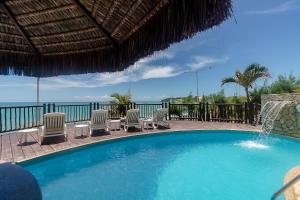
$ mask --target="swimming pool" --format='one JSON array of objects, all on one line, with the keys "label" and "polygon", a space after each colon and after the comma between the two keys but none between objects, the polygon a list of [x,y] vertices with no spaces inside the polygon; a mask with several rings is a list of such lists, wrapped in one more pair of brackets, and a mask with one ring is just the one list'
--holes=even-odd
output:
[{"label": "swimming pool", "polygon": [[42,189],[44,200],[57,199],[71,199],[86,200],[91,199],[120,200],[124,199],[129,200],[136,199],[149,200],[184,199],[239,200],[268,199],[282,184],[284,176],[289,169],[300,163],[300,141],[273,135],[267,139],[259,140],[258,135],[250,132],[228,131],[185,131],[165,133],[112,141],[69,152],[57,154],[21,164],[36,177]]}]

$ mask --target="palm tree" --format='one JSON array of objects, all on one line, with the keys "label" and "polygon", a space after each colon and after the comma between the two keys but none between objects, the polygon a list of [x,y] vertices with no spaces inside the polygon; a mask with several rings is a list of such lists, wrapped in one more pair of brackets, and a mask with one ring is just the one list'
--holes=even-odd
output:
[{"label": "palm tree", "polygon": [[234,83],[242,86],[243,87],[244,87],[247,99],[247,103],[250,103],[250,98],[249,89],[253,87],[254,82],[261,78],[266,78],[270,77],[269,71],[268,68],[256,63],[252,63],[242,72],[239,70],[236,71],[234,76],[225,78],[222,81],[222,86],[225,84],[230,83]]},{"label": "palm tree", "polygon": [[129,91],[123,95],[119,94],[120,93],[115,93],[111,94],[111,97],[115,99],[114,100],[113,103],[122,104],[127,104],[131,102],[131,92]]},{"label": "palm tree", "polygon": [[[131,94],[129,90],[128,92],[123,95],[119,94],[120,93],[115,93],[111,94],[111,97],[115,99],[111,102],[112,106],[111,110],[112,110],[113,115],[117,115],[118,117],[119,113],[122,117],[126,115],[127,108],[129,104],[130,102],[131,104]],[[116,106],[113,106],[114,105]]]}]

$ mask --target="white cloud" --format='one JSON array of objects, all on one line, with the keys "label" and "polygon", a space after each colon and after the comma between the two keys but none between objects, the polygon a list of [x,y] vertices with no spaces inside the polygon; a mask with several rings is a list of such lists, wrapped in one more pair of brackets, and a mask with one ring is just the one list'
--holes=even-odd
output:
[{"label": "white cloud", "polygon": [[227,57],[223,57],[217,58],[219,57],[202,56],[195,56],[194,59],[195,60],[191,63],[187,64],[187,66],[191,68],[189,69],[192,71],[198,70],[205,67],[210,67],[212,65],[219,63],[223,63],[229,60],[229,58]]},{"label": "white cloud", "polygon": [[155,65],[149,64],[155,61],[159,60],[163,58],[162,55],[167,56],[170,60],[172,56],[173,58],[173,54],[159,54],[161,55],[155,58],[146,58],[142,59],[133,65],[123,71],[111,73],[104,73],[98,74],[96,78],[94,79],[98,80],[100,85],[103,86],[118,84],[128,82],[135,82],[141,80],[157,78],[166,78],[175,76],[179,74],[181,72],[178,72],[176,68],[176,64],[170,65]]},{"label": "white cloud", "polygon": [[19,83],[15,84],[0,84],[0,87],[36,87],[36,84],[27,83],[17,84]]},{"label": "white cloud", "polygon": [[167,59],[173,59],[174,57],[174,53],[166,51],[158,51],[160,52],[155,52],[153,55],[149,56],[146,57],[141,59],[137,62],[138,64],[147,63],[153,62],[158,60]]},{"label": "white cloud", "polygon": [[259,10],[254,10],[246,12],[248,14],[253,14],[262,15],[271,14],[282,13],[294,10],[300,8],[299,0],[290,0],[281,4],[270,8]]},{"label": "white cloud", "polygon": [[160,66],[162,67],[158,67],[147,69],[149,70],[144,71],[142,78],[143,79],[159,78],[163,78],[172,77],[177,75],[181,73],[180,72],[176,72],[175,68],[171,66]]},{"label": "white cloud", "polygon": [[125,72],[127,71],[120,71],[122,72],[108,73],[102,73],[98,75],[95,79],[98,83],[95,83],[96,87],[97,85],[101,86],[112,85],[127,82],[131,81],[130,80],[130,75]]},{"label": "white cloud", "polygon": [[80,80],[74,79],[71,78],[74,76],[70,76],[71,79],[54,77],[53,78],[41,79],[40,84],[40,88],[43,89],[50,90],[54,90],[64,88],[90,88],[91,86],[86,82]]}]

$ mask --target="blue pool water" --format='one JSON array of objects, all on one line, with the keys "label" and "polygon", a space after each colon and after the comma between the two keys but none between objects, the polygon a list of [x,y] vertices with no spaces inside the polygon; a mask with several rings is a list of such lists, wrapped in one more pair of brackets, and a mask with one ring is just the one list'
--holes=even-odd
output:
[{"label": "blue pool water", "polygon": [[217,200],[257,200],[269,199],[273,192],[277,190],[282,184],[284,176],[289,169],[300,163],[300,141],[271,135],[267,140],[259,141],[257,135],[249,132],[225,131],[188,131],[140,137],[94,145],[87,148],[65,153],[57,154],[48,158],[22,164],[27,170],[32,172],[37,179],[42,189],[44,200],[57,199],[62,200],[66,199],[79,200],[97,199],[112,200],[171,200],[176,199],[181,200],[185,199],[194,200],[204,199]]}]

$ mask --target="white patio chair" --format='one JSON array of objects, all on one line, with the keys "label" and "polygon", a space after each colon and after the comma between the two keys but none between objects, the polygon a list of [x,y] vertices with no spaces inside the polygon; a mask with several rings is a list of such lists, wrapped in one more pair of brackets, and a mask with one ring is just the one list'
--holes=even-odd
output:
[{"label": "white patio chair", "polygon": [[92,111],[92,114],[90,124],[90,135],[92,135],[93,131],[96,130],[104,130],[109,132],[109,128],[107,123],[108,117],[108,112],[107,110],[99,109],[101,110],[96,110]]},{"label": "white patio chair", "polygon": [[40,142],[42,145],[44,138],[49,137],[64,136],[66,141],[67,141],[67,136],[65,120],[65,114],[63,113],[46,113],[48,114],[44,114],[44,124],[42,127],[42,129],[40,137]]},{"label": "white patio chair", "polygon": [[167,120],[166,121],[166,117],[168,113],[168,109],[164,108],[160,108],[162,109],[157,109],[156,112],[154,112],[152,120],[153,120],[153,124],[152,122],[153,128],[158,128],[158,126],[161,126],[166,128],[170,128],[170,126]]},{"label": "white patio chair", "polygon": [[139,109],[131,109],[127,111],[125,122],[124,129],[126,131],[128,131],[128,128],[133,127],[135,128],[142,129],[142,127],[141,123],[139,119]]}]

